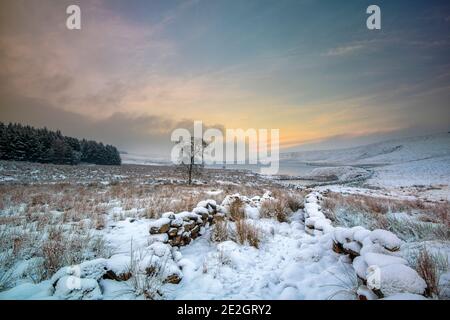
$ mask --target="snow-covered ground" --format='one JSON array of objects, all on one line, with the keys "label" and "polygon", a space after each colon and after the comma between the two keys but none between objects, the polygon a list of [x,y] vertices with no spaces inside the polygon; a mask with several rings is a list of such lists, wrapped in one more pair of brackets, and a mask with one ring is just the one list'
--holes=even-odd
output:
[{"label": "snow-covered ground", "polygon": [[[196,186],[185,186],[182,174],[172,167],[127,165],[120,167],[83,166],[73,167],[0,162],[0,187],[3,193],[0,204],[0,232],[4,241],[0,255],[0,299],[375,299],[379,298],[394,299],[448,298],[450,294],[450,255],[449,222],[450,133],[432,136],[404,139],[344,150],[289,154],[289,161],[310,162],[321,165],[303,177],[320,182],[318,186],[305,188],[301,180],[278,183],[276,177],[262,177],[246,171],[210,170],[196,180]],[[56,256],[40,249],[41,245],[62,250],[57,241],[77,244],[81,240],[81,246],[72,248],[81,252],[73,258],[77,265],[64,264],[53,270],[41,270]],[[245,214],[241,221],[257,233],[258,243],[239,240],[237,219],[233,217],[232,202],[239,198]],[[428,251],[438,273],[439,294],[429,291],[430,285],[420,272],[420,256]],[[226,237],[218,240],[216,234],[222,220],[226,221]],[[291,211],[290,196],[302,200]]]},{"label": "snow-covered ground", "polygon": [[395,164],[434,158],[450,157],[450,133],[441,133],[432,135],[416,137],[397,139],[353,148],[319,151],[310,151],[286,153],[282,154],[282,159],[290,159],[302,162],[320,163],[324,164],[331,163],[338,165],[378,165]]},{"label": "snow-covered ground", "polygon": [[326,167],[311,170],[308,174],[298,177],[303,184],[302,179],[311,179],[322,182],[324,177],[333,177],[336,179],[328,179],[329,183],[356,182],[364,180],[364,186],[371,188],[381,188],[388,191],[396,190],[400,192],[413,193],[430,200],[450,200],[450,194],[448,187],[450,180],[450,132],[432,135],[392,140],[353,148],[321,151],[313,151],[286,153],[281,155],[281,161],[297,162],[300,167],[307,163],[311,165],[321,165]]},{"label": "snow-covered ground", "polygon": [[[383,230],[370,231],[360,226],[351,228],[334,227],[321,208],[322,194],[329,191],[321,188],[306,195],[304,208],[292,213],[286,222],[261,217],[264,202],[276,201],[269,194],[251,199],[237,195],[226,197],[221,206],[217,206],[213,200],[201,201],[191,213],[186,212],[175,215],[169,212],[159,219],[136,219],[128,218],[119,221],[109,220],[105,229],[98,232],[111,247],[111,257],[104,259],[96,259],[60,269],[48,280],[33,284],[23,279],[12,288],[0,293],[0,299],[141,299],[149,297],[148,290],[156,290],[151,298],[174,299],[355,299],[363,297],[367,299],[379,298],[380,291],[385,298],[424,299],[426,284],[414,269],[408,266],[407,255],[420,244],[416,242],[403,242],[393,233]],[[245,221],[259,232],[260,243],[256,247],[247,242],[241,243],[236,239],[237,222],[229,221],[231,233],[230,239],[217,242],[212,240],[211,234],[216,226],[206,223],[200,230],[200,236],[182,248],[172,247],[165,232],[171,233],[169,226],[163,231],[164,226],[190,224],[191,219],[205,219],[211,212],[215,215],[231,213],[231,204],[237,197],[244,203]],[[149,277],[148,271],[153,265],[154,261],[163,261],[160,279]],[[449,248],[445,243],[429,244],[448,258]],[[441,284],[445,292],[450,276],[448,271],[441,276]],[[177,281],[168,283],[164,280],[169,275],[176,275]],[[143,278],[142,282],[136,282],[138,276]],[[214,207],[207,207],[210,202]],[[132,268],[133,263],[139,267]]]}]

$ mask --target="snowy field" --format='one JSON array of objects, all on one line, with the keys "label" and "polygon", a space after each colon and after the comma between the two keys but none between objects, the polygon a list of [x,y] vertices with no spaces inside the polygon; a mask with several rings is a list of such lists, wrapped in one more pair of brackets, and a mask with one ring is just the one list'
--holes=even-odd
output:
[{"label": "snowy field", "polygon": [[249,171],[207,169],[196,177],[192,186],[186,185],[184,172],[169,166],[124,165],[120,167],[92,166],[61,166],[0,161],[0,234],[0,299],[448,299],[450,295],[450,273],[448,269],[450,251],[448,182],[450,175],[449,135],[436,135],[355,148],[350,159],[347,151],[289,154],[290,161],[307,161],[321,164],[300,178],[315,182],[306,186],[297,180],[280,180],[276,177],[263,177]]}]

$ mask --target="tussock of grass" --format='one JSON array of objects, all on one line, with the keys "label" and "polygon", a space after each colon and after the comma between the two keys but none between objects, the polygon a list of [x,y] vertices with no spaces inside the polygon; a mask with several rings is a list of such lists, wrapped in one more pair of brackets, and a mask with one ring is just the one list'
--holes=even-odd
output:
[{"label": "tussock of grass", "polygon": [[[360,225],[370,229],[380,228],[388,230],[396,234],[402,239],[406,241],[438,240],[449,240],[450,236],[448,220],[448,203],[426,203],[421,201],[403,200],[399,200],[387,198],[380,198],[363,195],[343,195],[333,192],[328,194],[321,204],[325,214],[331,220],[337,225],[349,227]],[[399,218],[391,213],[407,213],[410,218]]]},{"label": "tussock of grass", "polygon": [[237,241],[241,244],[248,244],[256,248],[259,248],[261,234],[259,229],[250,223],[246,221],[243,219],[236,221],[236,235]]},{"label": "tussock of grass", "polygon": [[229,230],[227,221],[218,221],[214,224],[211,235],[211,240],[215,242],[221,242],[226,241],[230,239]]}]

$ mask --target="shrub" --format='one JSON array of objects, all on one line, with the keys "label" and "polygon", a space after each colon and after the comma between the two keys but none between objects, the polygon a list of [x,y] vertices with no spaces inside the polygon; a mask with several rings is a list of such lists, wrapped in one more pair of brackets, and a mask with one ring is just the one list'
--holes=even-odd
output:
[{"label": "shrub", "polygon": [[214,225],[211,235],[211,240],[215,242],[221,242],[225,241],[229,239],[228,224],[226,221],[217,221]]},{"label": "shrub", "polygon": [[424,246],[420,251],[417,257],[415,266],[416,270],[419,274],[425,281],[427,285],[426,294],[427,296],[436,298],[440,296],[439,279],[442,271],[447,271],[448,267],[448,262],[446,257],[441,257],[437,254],[430,253]]},{"label": "shrub", "polygon": [[299,210],[300,209],[304,209],[304,197],[302,196],[289,194],[286,198],[286,203],[289,208],[292,212],[295,212]]},{"label": "shrub", "polygon": [[[162,296],[160,290],[164,282],[164,273],[167,263],[167,257],[156,263],[151,268],[147,268],[144,273],[139,266],[141,261],[146,257],[146,253],[142,251],[135,251],[133,248],[133,244],[131,241],[130,258],[130,262],[126,274],[131,275],[129,282],[132,290],[129,292],[138,296],[142,295],[147,300],[156,300]],[[151,256],[149,261],[153,261],[153,256]]]},{"label": "shrub", "polygon": [[275,218],[280,222],[287,222],[288,220],[288,212],[290,213],[292,212],[290,208],[288,206],[287,201],[283,200],[277,200],[279,199],[274,200],[267,200],[261,203],[260,212],[261,217],[266,218]]},{"label": "shrub", "polygon": [[236,232],[237,240],[240,244],[244,244],[248,243],[251,247],[252,246],[256,248],[259,248],[260,238],[260,232],[258,228],[243,219],[236,221]]},{"label": "shrub", "polygon": [[286,202],[282,201],[283,200],[279,200],[275,202],[275,215],[276,219],[280,222],[287,222],[288,220],[288,216],[286,212]]},{"label": "shrub", "polygon": [[239,198],[236,198],[230,205],[230,216],[233,221],[238,221],[244,218],[245,218],[244,206],[244,202]]},{"label": "shrub", "polygon": [[262,202],[260,208],[260,216],[263,218],[272,218],[274,217],[276,202],[275,204],[275,200],[266,200]]}]

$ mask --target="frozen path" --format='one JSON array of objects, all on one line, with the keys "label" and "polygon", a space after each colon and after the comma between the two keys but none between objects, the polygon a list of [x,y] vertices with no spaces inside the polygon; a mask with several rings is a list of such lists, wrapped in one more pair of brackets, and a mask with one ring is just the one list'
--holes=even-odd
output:
[{"label": "frozen path", "polygon": [[350,293],[352,285],[352,269],[344,257],[338,255],[330,250],[331,240],[326,236],[314,237],[305,233],[303,225],[299,220],[298,215],[294,215],[293,220],[290,224],[264,219],[253,222],[262,230],[263,238],[259,249],[248,246],[241,246],[232,241],[228,241],[218,244],[211,242],[207,233],[180,251],[184,257],[180,262],[183,268],[184,277],[180,284],[166,287],[166,298],[171,299],[324,299],[331,298],[345,287],[349,292],[341,294],[335,297],[350,299],[354,297]]}]

